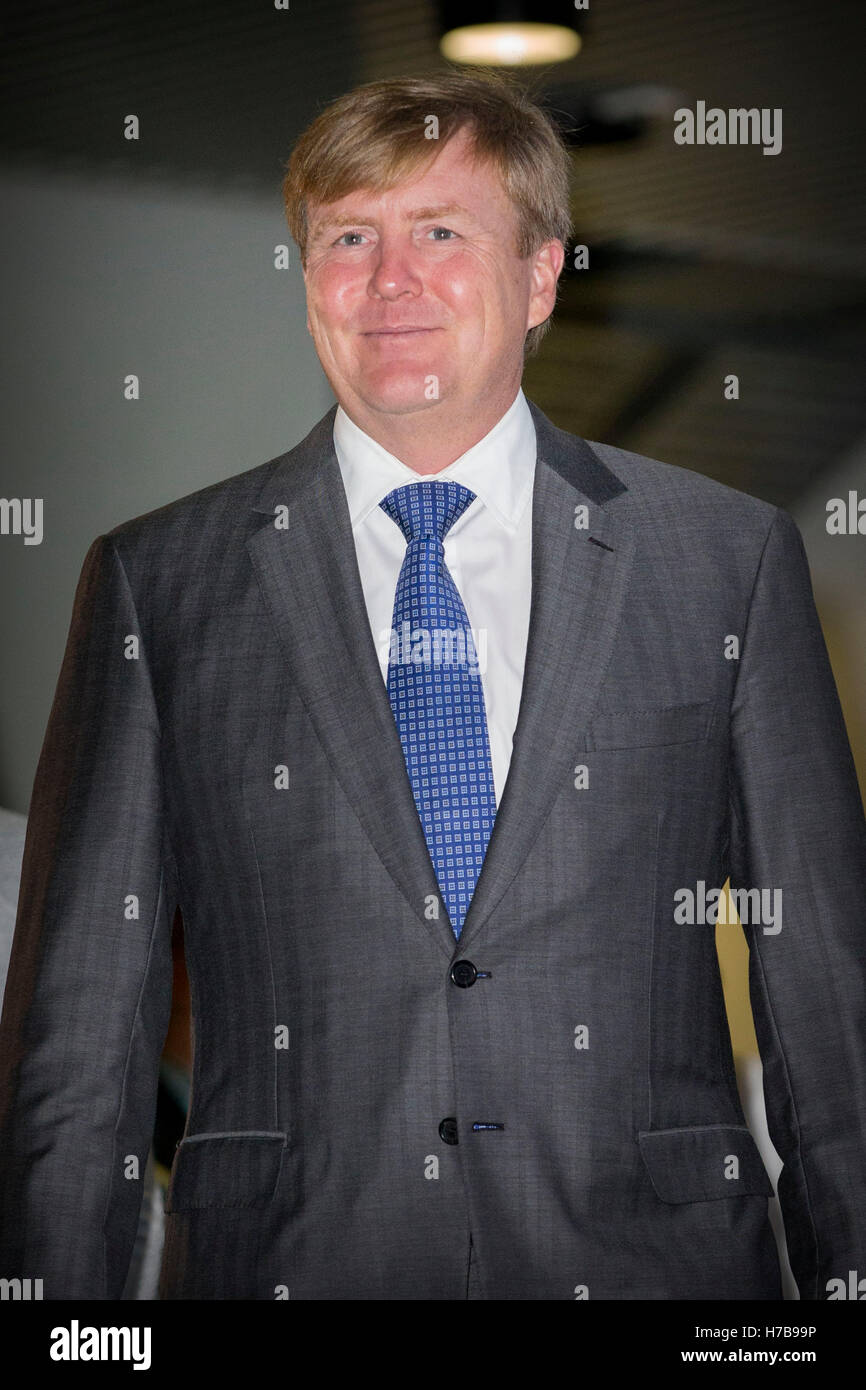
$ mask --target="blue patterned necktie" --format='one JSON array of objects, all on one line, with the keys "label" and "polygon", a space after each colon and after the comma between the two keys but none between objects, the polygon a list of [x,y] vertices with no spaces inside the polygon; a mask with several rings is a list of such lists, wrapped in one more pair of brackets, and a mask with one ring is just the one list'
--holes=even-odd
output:
[{"label": "blue patterned necktie", "polygon": [[496,812],[495,793],[482,682],[466,609],[444,559],[444,536],[476,496],[470,490],[453,481],[426,481],[394,489],[379,504],[403,532],[408,545],[396,587],[388,672],[388,694],[399,733],[416,804],[439,885],[454,933],[458,938],[482,867]]}]

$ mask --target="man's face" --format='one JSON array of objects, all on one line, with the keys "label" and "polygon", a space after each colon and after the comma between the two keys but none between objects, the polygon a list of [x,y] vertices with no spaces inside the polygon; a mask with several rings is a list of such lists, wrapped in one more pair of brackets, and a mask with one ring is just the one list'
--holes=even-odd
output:
[{"label": "man's face", "polygon": [[473,161],[467,133],[459,130],[423,173],[381,194],[360,189],[330,204],[314,204],[307,210],[310,230],[305,271],[308,329],[335,395],[351,416],[403,414],[447,403],[449,410],[468,412],[505,394],[505,409],[521,380],[525,333],[552,312],[563,253],[559,242],[546,243],[534,256],[521,260],[516,251],[517,215],[492,165]]}]

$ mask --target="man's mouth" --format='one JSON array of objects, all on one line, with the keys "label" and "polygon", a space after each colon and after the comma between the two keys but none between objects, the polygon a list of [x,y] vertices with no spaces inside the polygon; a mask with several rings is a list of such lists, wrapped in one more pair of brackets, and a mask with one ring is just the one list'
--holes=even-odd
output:
[{"label": "man's mouth", "polygon": [[390,328],[366,331],[362,336],[390,336],[425,333],[439,330],[432,327],[408,327]]}]

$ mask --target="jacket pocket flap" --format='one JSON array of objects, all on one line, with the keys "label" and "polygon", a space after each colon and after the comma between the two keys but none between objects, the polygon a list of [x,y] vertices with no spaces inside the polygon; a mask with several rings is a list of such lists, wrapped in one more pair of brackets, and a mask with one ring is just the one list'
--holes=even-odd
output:
[{"label": "jacket pocket flap", "polygon": [[271,1201],[276,1190],[287,1136],[281,1132],[233,1132],[192,1135],[182,1140],[175,1156],[165,1206],[166,1213],[180,1210],[211,1207],[252,1207],[265,1205]]},{"label": "jacket pocket flap", "polygon": [[714,701],[708,701],[653,708],[628,710],[597,714],[590,721],[586,743],[588,751],[700,742],[709,739],[717,722],[717,709]]},{"label": "jacket pocket flap", "polygon": [[642,1132],[638,1136],[641,1154],[657,1196],[669,1204],[711,1200],[741,1195],[773,1195],[773,1188],[754,1139],[747,1127],[731,1125],[711,1125]]}]

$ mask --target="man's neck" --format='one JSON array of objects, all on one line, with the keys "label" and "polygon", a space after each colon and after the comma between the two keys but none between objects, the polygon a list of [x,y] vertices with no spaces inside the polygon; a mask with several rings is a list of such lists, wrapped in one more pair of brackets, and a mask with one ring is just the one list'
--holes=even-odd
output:
[{"label": "man's neck", "polygon": [[504,395],[473,414],[456,418],[445,401],[424,411],[401,415],[382,415],[342,404],[342,408],[353,422],[387,451],[420,475],[436,474],[458,459],[488,434],[512,405],[517,395],[519,385],[506,400]]}]

